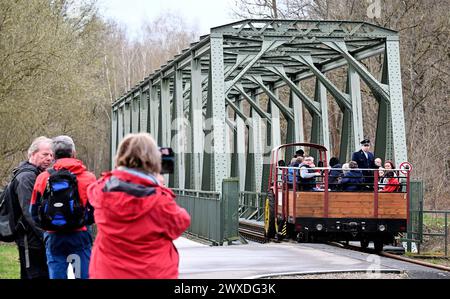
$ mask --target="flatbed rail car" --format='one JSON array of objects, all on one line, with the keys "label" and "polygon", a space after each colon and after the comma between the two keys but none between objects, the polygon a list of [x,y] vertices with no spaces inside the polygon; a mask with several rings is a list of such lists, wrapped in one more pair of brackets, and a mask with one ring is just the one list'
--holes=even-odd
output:
[{"label": "flatbed rail car", "polygon": [[[376,251],[382,251],[384,244],[394,244],[397,236],[406,231],[409,218],[409,196],[410,168],[391,170],[398,173],[397,177],[400,183],[398,191],[386,193],[378,191],[382,184],[378,183],[378,169],[364,169],[365,173],[372,172],[368,177],[373,176],[373,184],[364,183],[366,189],[349,192],[338,191],[330,189],[329,180],[330,170],[342,170],[327,168],[327,149],[320,145],[308,143],[295,143],[280,146],[272,150],[268,194],[265,205],[264,229],[266,238],[293,238],[300,242],[347,241],[360,241],[361,247],[366,248],[372,240]],[[287,177],[300,168],[284,167],[290,163],[279,163],[282,157],[281,151],[285,152],[288,147],[302,147],[317,151],[318,161],[324,166],[310,169],[323,173],[318,178],[317,184],[313,191],[303,191],[297,184],[298,176],[293,174],[293,182],[289,183]]]}]

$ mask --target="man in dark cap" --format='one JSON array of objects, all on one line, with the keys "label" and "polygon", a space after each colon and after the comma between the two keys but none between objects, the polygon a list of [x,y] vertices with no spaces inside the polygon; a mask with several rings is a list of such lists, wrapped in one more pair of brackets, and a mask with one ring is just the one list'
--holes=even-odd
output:
[{"label": "man in dark cap", "polygon": [[[370,143],[371,143],[369,139],[365,139],[360,142],[361,146],[360,150],[352,154],[352,161],[353,161],[357,162],[359,170],[360,169],[375,169],[377,168],[374,162],[374,154],[370,152]],[[368,183],[369,187],[373,189],[373,171],[363,171],[363,174],[365,178],[365,182]]]}]

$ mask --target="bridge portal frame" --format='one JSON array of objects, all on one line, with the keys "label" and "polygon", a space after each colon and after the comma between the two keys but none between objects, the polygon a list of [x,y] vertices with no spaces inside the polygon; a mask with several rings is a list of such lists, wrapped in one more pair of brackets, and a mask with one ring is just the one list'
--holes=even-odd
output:
[{"label": "bridge portal frame", "polygon": [[[394,160],[397,166],[407,159],[407,153],[402,96],[398,33],[392,30],[364,22],[340,21],[258,20],[251,19],[212,28],[210,34],[204,36],[142,81],[112,104],[111,152],[113,157],[119,143],[127,133],[143,131],[151,133],[161,146],[173,146],[176,152],[176,170],[169,180],[170,187],[221,192],[222,180],[232,175],[240,178],[240,190],[265,192],[268,173],[268,159],[264,162],[270,149],[283,143],[304,142],[305,134],[304,111],[312,115],[311,142],[322,144],[330,149],[330,130],[328,122],[328,94],[335,100],[343,114],[343,124],[341,129],[340,160],[348,160],[352,152],[359,148],[359,142],[364,136],[364,127],[361,96],[361,79],[369,87],[379,105],[375,149],[376,156]],[[360,62],[365,59],[380,55],[384,57],[382,76],[379,80]],[[347,85],[344,91],[337,87],[325,74],[338,68],[347,68]],[[300,83],[311,78],[316,79],[314,97],[308,96]],[[290,89],[289,102],[283,102],[278,91],[285,86]],[[280,117],[287,121],[286,140],[281,140]],[[260,100],[264,94],[268,99],[268,107],[262,107]],[[250,108],[246,112],[243,103]]]}]

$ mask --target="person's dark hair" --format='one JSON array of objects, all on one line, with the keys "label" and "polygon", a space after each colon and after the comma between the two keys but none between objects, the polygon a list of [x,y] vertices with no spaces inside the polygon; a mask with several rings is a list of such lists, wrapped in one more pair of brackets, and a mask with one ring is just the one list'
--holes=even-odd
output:
[{"label": "person's dark hair", "polygon": [[297,150],[295,153],[295,157],[300,156],[304,157],[302,156],[304,156],[304,151],[301,149]]},{"label": "person's dark hair", "polygon": [[55,159],[69,158],[73,158],[75,154],[75,145],[71,137],[62,135],[63,136],[58,136],[52,139],[52,150],[54,154]]},{"label": "person's dark hair", "polygon": [[391,178],[394,177],[394,172],[392,171],[388,171],[385,173],[385,177],[387,178]]},{"label": "person's dark hair", "polygon": [[336,157],[332,157],[329,162],[331,168],[332,167],[336,165],[341,163],[340,162],[338,158]]},{"label": "person's dark hair", "polygon": [[354,169],[358,168],[358,166],[357,162],[353,161],[350,161],[349,164],[349,168]]},{"label": "person's dark hair", "polygon": [[286,167],[286,164],[284,160],[279,160],[278,162],[278,166],[284,167],[285,165]]}]

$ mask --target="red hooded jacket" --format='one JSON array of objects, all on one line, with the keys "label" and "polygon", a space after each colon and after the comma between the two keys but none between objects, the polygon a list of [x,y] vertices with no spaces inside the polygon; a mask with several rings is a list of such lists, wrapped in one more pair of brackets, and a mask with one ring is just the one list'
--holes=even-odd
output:
[{"label": "red hooded jacket", "polygon": [[399,190],[400,186],[400,184],[397,178],[393,177],[391,179],[390,177],[386,186],[384,186],[384,188],[379,192],[396,192]]},{"label": "red hooded jacket", "polygon": [[[77,179],[79,196],[82,203],[85,207],[88,200],[87,193],[87,187],[92,183],[96,181],[96,176],[92,173],[87,171],[85,166],[83,165],[82,161],[72,158],[63,158],[56,161],[52,168],[58,170],[64,168],[76,175]],[[32,206],[36,204],[37,197],[37,193],[43,194],[45,190],[50,173],[47,171],[43,171],[37,178],[34,187],[31,200],[31,204]],[[78,231],[87,231],[86,227],[84,227]]]},{"label": "red hooded jacket", "polygon": [[94,209],[94,214],[97,225],[98,233],[93,247],[88,277],[96,279],[171,279],[178,278],[179,255],[172,241],[180,236],[190,226],[190,216],[185,210],[176,204],[174,193],[169,189],[153,181],[150,177],[126,170],[120,170],[116,169],[103,175],[97,182],[89,186],[88,191],[89,200]]}]

